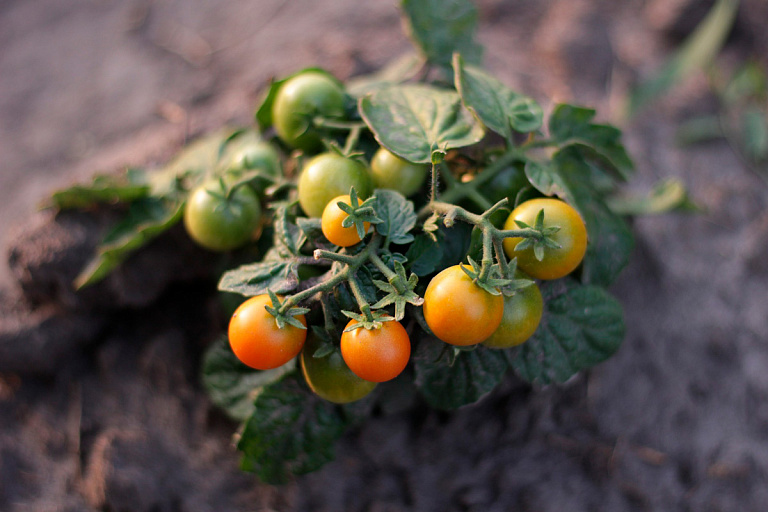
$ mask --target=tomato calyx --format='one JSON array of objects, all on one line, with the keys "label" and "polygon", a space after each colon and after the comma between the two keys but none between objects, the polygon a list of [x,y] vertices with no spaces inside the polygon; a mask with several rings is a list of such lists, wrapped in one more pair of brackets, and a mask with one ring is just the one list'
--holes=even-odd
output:
[{"label": "tomato calyx", "polygon": [[348,311],[342,311],[342,314],[358,323],[350,322],[343,332],[350,332],[360,328],[363,328],[367,330],[380,329],[385,321],[395,321],[395,318],[382,311],[370,311],[370,308],[366,308],[368,309],[361,314]]},{"label": "tomato calyx", "polygon": [[539,236],[527,238],[515,245],[515,251],[521,251],[533,246],[534,254],[537,260],[543,261],[546,248],[555,249],[560,249],[562,246],[549,237],[561,230],[560,226],[554,226],[544,227],[544,209],[542,208],[538,213],[534,222],[534,227],[520,220],[515,220],[515,222],[521,229],[531,229],[539,233]]},{"label": "tomato calyx", "polygon": [[301,307],[293,307],[289,298],[281,302],[278,296],[271,290],[267,290],[272,306],[265,306],[265,308],[275,319],[278,328],[283,329],[287,324],[302,329],[306,329],[306,326],[299,321],[297,317],[310,312],[310,309]]},{"label": "tomato calyx", "polygon": [[347,228],[355,227],[359,238],[362,240],[365,236],[366,232],[366,224],[374,225],[384,222],[376,214],[374,207],[377,198],[373,196],[367,199],[361,204],[357,193],[353,185],[350,189],[349,198],[350,196],[350,205],[340,200],[337,205],[347,216],[342,222],[342,227]]},{"label": "tomato calyx", "polygon": [[425,300],[414,291],[418,282],[418,276],[412,272],[407,278],[405,269],[401,262],[395,260],[394,265],[396,271],[392,272],[377,255],[371,258],[371,259],[382,272],[385,268],[388,272],[383,272],[388,277],[388,281],[374,280],[374,285],[387,295],[381,299],[372,306],[373,309],[380,309],[388,306],[394,304],[395,308],[395,314],[394,318],[398,321],[402,320],[405,315],[405,308],[406,304],[410,304],[414,306],[421,306]]}]

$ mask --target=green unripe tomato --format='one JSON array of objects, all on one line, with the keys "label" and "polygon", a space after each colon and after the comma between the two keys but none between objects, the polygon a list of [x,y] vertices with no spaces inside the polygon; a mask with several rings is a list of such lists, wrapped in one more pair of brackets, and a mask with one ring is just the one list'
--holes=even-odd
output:
[{"label": "green unripe tomato", "polygon": [[377,384],[363,379],[354,374],[345,363],[341,353],[337,350],[323,357],[317,358],[312,356],[320,345],[319,340],[310,332],[300,356],[300,361],[303,374],[308,385],[313,392],[325,400],[339,404],[350,403],[361,399],[373,391]]},{"label": "green unripe tomato", "polygon": [[[504,311],[501,324],[491,336],[483,342],[484,346],[496,349],[503,349],[513,347],[521,344],[528,340],[536,331],[542,318],[544,303],[539,287],[535,283],[516,291],[514,295],[504,297]],[[518,278],[528,278],[522,275]]]},{"label": "green unripe tomato", "polygon": [[329,152],[315,156],[307,162],[302,171],[298,181],[298,193],[299,203],[308,217],[321,217],[327,203],[341,195],[349,194],[350,188],[354,186],[360,199],[364,200],[373,193],[373,184],[367,167],[359,161],[347,158],[335,153]]},{"label": "green unripe tomato", "polygon": [[251,240],[261,221],[262,212],[258,195],[247,185],[238,187],[230,197],[226,197],[227,190],[220,180],[213,180],[194,189],[189,196],[185,206],[183,220],[187,233],[200,246],[213,251],[227,251],[244,245]]},{"label": "green unripe tomato", "polygon": [[419,190],[427,177],[428,169],[426,165],[413,163],[396,155],[382,147],[377,150],[371,161],[371,173],[375,188],[396,190],[405,196],[410,196]]},{"label": "green unripe tomato", "polygon": [[312,118],[319,116],[333,118],[341,118],[344,114],[344,92],[341,85],[328,75],[317,71],[307,71],[294,76],[285,81],[278,90],[272,106],[272,118],[275,129],[279,138],[289,146],[309,152],[316,152],[322,148],[321,138],[312,126]]},{"label": "green unripe tomato", "polygon": [[[281,162],[280,157],[276,149],[269,142],[258,140],[243,145],[235,150],[232,154],[228,169],[232,171],[244,171],[259,170],[271,176],[276,177],[280,175],[281,169]],[[258,178],[249,183],[260,196],[270,184],[269,179],[262,179]]]}]

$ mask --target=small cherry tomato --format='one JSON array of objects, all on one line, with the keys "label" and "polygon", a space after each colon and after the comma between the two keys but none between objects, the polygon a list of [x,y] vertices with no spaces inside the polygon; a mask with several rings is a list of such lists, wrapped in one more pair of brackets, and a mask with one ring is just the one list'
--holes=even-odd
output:
[{"label": "small cherry tomato", "polygon": [[185,206],[183,220],[187,232],[194,241],[203,247],[215,251],[227,251],[244,245],[251,240],[261,221],[262,213],[259,199],[256,193],[247,185],[239,186],[229,198],[226,197],[227,191],[226,186],[219,180],[213,180],[193,190],[187,199]]},{"label": "small cherry tomato", "polygon": [[309,217],[320,217],[327,204],[333,199],[341,195],[348,194],[353,185],[361,201],[368,198],[373,191],[372,181],[367,167],[359,161],[345,157],[333,152],[327,152],[316,156],[307,162],[302,171],[298,181],[298,196],[301,207]]},{"label": "small cherry tomato", "polygon": [[[410,356],[411,346],[409,337],[405,329],[397,320],[383,322],[379,328],[369,329],[362,327],[343,333],[341,337],[341,352],[344,360],[351,370],[358,376],[363,379],[374,382],[384,382],[396,378],[406,367]],[[352,320],[347,324],[347,328],[358,321]]]},{"label": "small cherry tomato", "polygon": [[[504,297],[504,313],[501,323],[491,336],[483,342],[484,346],[497,349],[503,349],[519,345],[528,340],[536,331],[542,318],[544,303],[539,287],[535,283],[516,291],[514,295]],[[521,279],[527,277],[520,275]]]},{"label": "small cherry tomato", "polygon": [[[348,247],[354,245],[362,240],[359,235],[355,226],[345,227],[341,224],[349,215],[338,206],[339,201],[348,205],[352,203],[349,195],[342,195],[333,199],[326,205],[321,218],[321,229],[326,238],[332,243],[341,247]],[[366,234],[370,227],[370,223],[364,221],[364,227]]]},{"label": "small cherry tomato", "polygon": [[500,325],[504,311],[504,300],[502,295],[494,295],[479,287],[461,268],[459,264],[445,269],[432,278],[424,294],[423,314],[427,324],[434,334],[443,341],[452,345],[463,346],[477,344],[488,338]]},{"label": "small cherry tomato", "polygon": [[[299,354],[305,342],[307,335],[307,330],[288,324],[282,328],[278,327],[275,319],[264,307],[272,304],[268,295],[264,294],[250,298],[239,306],[231,318],[228,329],[228,335],[231,348],[240,361],[250,367],[261,370],[273,369],[283,365]],[[306,321],[303,314],[295,317],[306,327]]]},{"label": "small cherry tomato", "polygon": [[344,114],[344,92],[340,83],[327,74],[316,71],[308,71],[297,74],[285,81],[278,89],[272,107],[272,117],[274,126],[279,138],[289,146],[311,152],[315,152],[322,148],[321,138],[311,124],[314,117],[341,118]]},{"label": "small cherry tomato", "polygon": [[315,335],[310,334],[300,356],[300,360],[303,374],[308,385],[313,392],[325,400],[339,404],[350,403],[361,399],[371,393],[378,383],[361,379],[350,370],[339,351],[335,350],[329,354],[319,358],[313,356],[321,344]]},{"label": "small cherry tomato", "polygon": [[521,203],[511,212],[504,226],[504,230],[520,229],[515,221],[519,220],[533,227],[539,211],[544,210],[544,227],[558,226],[561,228],[550,237],[560,248],[544,247],[544,255],[542,261],[536,258],[533,247],[528,247],[521,251],[515,248],[524,238],[508,238],[503,241],[504,251],[510,259],[517,257],[518,268],[536,279],[548,280],[560,278],[570,273],[577,268],[583,259],[587,248],[587,233],[585,223],[577,211],[570,205],[560,200],[551,198],[538,198]]},{"label": "small cherry tomato", "polygon": [[370,164],[373,181],[375,188],[396,190],[405,196],[410,196],[419,190],[427,177],[428,169],[427,165],[413,163],[394,154],[382,147],[375,152]]}]

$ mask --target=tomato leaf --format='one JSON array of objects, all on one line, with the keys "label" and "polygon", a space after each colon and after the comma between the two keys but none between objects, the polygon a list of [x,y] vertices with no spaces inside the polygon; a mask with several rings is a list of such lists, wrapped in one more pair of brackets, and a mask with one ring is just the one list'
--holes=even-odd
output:
[{"label": "tomato leaf", "polygon": [[434,338],[426,337],[421,339],[413,357],[415,373],[415,384],[424,398],[432,407],[449,410],[473,403],[489,392],[501,382],[508,368],[505,356],[501,351],[490,350],[480,346],[472,350],[459,351],[451,365],[450,360],[454,347]]},{"label": "tomato leaf", "polygon": [[86,209],[102,203],[129,203],[147,197],[150,191],[145,171],[137,168],[129,168],[123,174],[115,175],[95,175],[90,184],[84,185],[76,185],[54,192],[48,201],[44,206],[49,206],[61,209]]},{"label": "tomato leaf", "polygon": [[284,260],[271,251],[262,262],[243,265],[235,269],[224,272],[218,284],[218,290],[238,293],[247,297],[264,294],[268,289],[278,294],[285,294],[293,291],[299,283],[298,269],[299,263],[291,259]]},{"label": "tomato leaf", "polygon": [[479,68],[464,64],[463,59],[460,55],[456,54],[453,60],[456,87],[466,107],[476,115],[488,128],[510,141],[514,131],[526,133],[538,130],[542,124],[543,112],[540,106],[533,99],[513,91],[495,78]]},{"label": "tomato leaf", "polygon": [[253,412],[244,425],[237,447],[243,454],[240,467],[244,470],[255,473],[264,482],[272,484],[286,483],[292,474],[304,474],[315,470],[334,459],[334,444],[356,420],[355,406],[338,406],[318,398],[309,391],[296,374],[292,373],[262,388],[253,404]]},{"label": "tomato leaf", "polygon": [[453,53],[460,53],[470,62],[479,64],[482,56],[482,47],[474,40],[478,17],[477,9],[470,0],[401,0],[401,8],[405,18],[406,30],[415,45],[429,62],[446,68],[450,67]]},{"label": "tomato leaf", "polygon": [[409,232],[415,227],[417,216],[415,212],[413,203],[405,198],[402,194],[393,190],[380,189],[375,192],[377,200],[375,209],[376,215],[382,222],[376,224],[375,227],[377,232],[385,237],[387,241],[396,244],[406,244],[414,240],[414,236]]},{"label": "tomato leaf", "polygon": [[616,352],[624,338],[625,328],[621,304],[604,289],[598,286],[582,285],[570,278],[544,283],[542,289],[546,306],[540,326],[531,338],[521,346],[503,352],[507,357],[510,365],[519,376],[527,381],[548,384],[555,382],[564,382],[580,371],[591,367],[605,360]]},{"label": "tomato leaf", "polygon": [[111,230],[97,249],[97,254],[75,279],[75,288],[82,288],[93,284],[103,279],[138,249],[179,222],[182,218],[183,204],[156,198],[145,198],[131,204],[127,217]]},{"label": "tomato leaf", "polygon": [[275,251],[281,256],[285,258],[291,258],[299,255],[299,251],[306,240],[306,235],[299,227],[289,219],[287,206],[280,206],[275,211],[273,224],[274,230],[273,246]]},{"label": "tomato leaf", "polygon": [[361,98],[359,102],[359,106],[362,117],[380,144],[392,152],[407,160],[417,163],[431,163],[434,156],[439,159],[450,149],[471,145],[481,140],[484,134],[483,127],[462,104],[459,95],[454,91],[423,85],[409,85],[393,86],[375,91]]},{"label": "tomato leaf", "polygon": [[418,276],[421,277],[435,272],[443,254],[440,244],[428,235],[424,234],[415,237],[413,243],[409,246],[405,256],[408,261],[408,268]]},{"label": "tomato leaf", "polygon": [[276,381],[284,375],[295,369],[295,360],[278,368],[272,370],[260,371],[252,369],[239,361],[230,348],[226,337],[222,336],[209,347],[204,355],[202,367],[202,382],[210,398],[214,404],[221,408],[232,418],[239,421],[245,421],[254,411],[253,401],[262,387]]},{"label": "tomato leaf", "polygon": [[680,180],[669,178],[655,184],[649,193],[641,196],[624,194],[608,197],[606,201],[609,208],[615,213],[622,215],[643,215],[658,214],[673,211],[699,211],[700,209],[689,197],[684,185]]},{"label": "tomato leaf", "polygon": [[591,122],[596,114],[595,110],[566,104],[558,104],[549,119],[548,123],[550,135],[554,143],[563,148],[570,145],[576,145],[587,159],[595,158],[616,172],[618,178],[625,181],[631,174],[634,167],[621,140],[621,131],[613,126],[601,124],[595,124]]}]

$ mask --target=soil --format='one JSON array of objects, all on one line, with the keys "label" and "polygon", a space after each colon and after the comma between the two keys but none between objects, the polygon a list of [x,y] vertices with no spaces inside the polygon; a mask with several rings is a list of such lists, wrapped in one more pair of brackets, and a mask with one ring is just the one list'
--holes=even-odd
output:
[{"label": "soil", "polygon": [[[486,65],[507,84],[533,95],[548,109],[557,100],[595,106],[601,119],[620,123],[638,169],[630,187],[643,191],[665,176],[683,179],[702,212],[638,218],[634,223],[638,243],[631,263],[612,290],[626,308],[627,336],[616,357],[560,386],[532,387],[511,377],[481,402],[452,413],[412,410],[374,418],[344,437],[332,464],[281,487],[267,486],[238,470],[238,456],[230,442],[236,426],[209,403],[198,381],[201,352],[222,327],[208,276],[214,262],[176,230],[151,244],[114,276],[85,293],[73,293],[70,285],[112,215],[36,213],[36,207],[54,188],[123,166],[161,163],[189,138],[224,125],[248,123],[259,91],[269,79],[309,65],[323,66],[343,79],[378,67],[408,49],[395,2],[315,1],[107,0],[7,0],[0,5],[0,235],[7,249],[8,265],[0,270],[0,511],[400,511],[763,511],[768,503],[768,269],[768,187],[723,141],[686,148],[674,144],[676,130],[686,118],[713,110],[715,104],[704,77],[695,75],[630,122],[618,116],[628,88],[657,68],[706,11],[707,1],[479,0]],[[768,52],[763,26],[764,2],[746,1],[722,58],[728,64]]]}]

